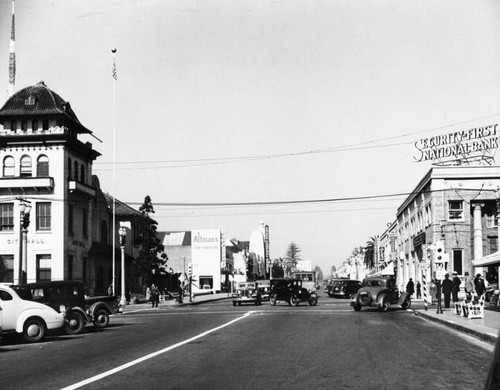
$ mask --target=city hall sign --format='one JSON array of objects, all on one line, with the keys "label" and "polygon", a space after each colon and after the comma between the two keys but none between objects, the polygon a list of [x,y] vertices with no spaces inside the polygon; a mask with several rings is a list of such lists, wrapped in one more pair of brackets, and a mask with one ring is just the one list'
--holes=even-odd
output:
[{"label": "city hall sign", "polygon": [[432,161],[433,165],[440,165],[444,166],[457,165],[468,165],[472,163],[486,164],[491,165],[494,161],[493,150],[499,148],[499,137],[497,133],[498,124],[493,124],[483,127],[478,127],[466,130],[420,139],[414,145],[418,155],[414,157],[416,162],[428,161]]}]

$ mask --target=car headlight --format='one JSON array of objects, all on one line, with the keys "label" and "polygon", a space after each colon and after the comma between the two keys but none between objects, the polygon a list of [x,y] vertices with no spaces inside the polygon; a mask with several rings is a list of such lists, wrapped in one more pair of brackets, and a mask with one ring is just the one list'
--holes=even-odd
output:
[{"label": "car headlight", "polygon": [[59,310],[60,310],[60,314],[61,313],[64,315],[66,315],[66,309],[65,305],[60,305]]}]

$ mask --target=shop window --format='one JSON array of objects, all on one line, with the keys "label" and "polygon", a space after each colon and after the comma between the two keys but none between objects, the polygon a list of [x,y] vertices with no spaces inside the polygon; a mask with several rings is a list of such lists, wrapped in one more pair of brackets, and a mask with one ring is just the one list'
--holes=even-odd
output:
[{"label": "shop window", "polygon": [[37,282],[47,281],[51,281],[51,270],[52,266],[51,261],[51,255],[38,255],[36,256],[37,266]]},{"label": "shop window", "polygon": [[36,205],[36,230],[51,230],[51,202],[37,202]]},{"label": "shop window", "polygon": [[13,157],[12,156],[8,156],[4,158],[3,165],[3,177],[14,177],[15,175],[15,161]]},{"label": "shop window", "polygon": [[38,157],[37,162],[37,177],[48,177],[49,175],[49,160],[47,156],[43,155],[42,155]]},{"label": "shop window", "polygon": [[32,175],[32,161],[30,156],[29,156],[24,155],[21,159],[20,172],[20,176],[23,177],[31,177]]},{"label": "shop window", "polygon": [[463,220],[464,218],[463,201],[449,201],[449,208],[448,219],[451,220]]},{"label": "shop window", "polygon": [[13,203],[2,203],[4,204],[0,204],[0,231],[13,231],[14,227],[14,218],[13,209],[14,207]]}]

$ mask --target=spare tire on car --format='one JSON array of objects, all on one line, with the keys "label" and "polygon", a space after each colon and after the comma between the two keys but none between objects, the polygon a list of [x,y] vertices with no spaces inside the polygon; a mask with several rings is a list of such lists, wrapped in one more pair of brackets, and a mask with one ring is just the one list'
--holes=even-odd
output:
[{"label": "spare tire on car", "polygon": [[361,306],[368,306],[372,302],[372,298],[371,294],[367,291],[361,291],[358,293],[357,300],[357,304]]}]

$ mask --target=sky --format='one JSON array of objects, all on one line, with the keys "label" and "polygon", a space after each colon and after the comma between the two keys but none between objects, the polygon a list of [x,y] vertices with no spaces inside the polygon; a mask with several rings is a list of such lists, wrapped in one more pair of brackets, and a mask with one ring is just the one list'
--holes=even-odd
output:
[{"label": "sky", "polygon": [[[429,162],[415,162],[414,142],[421,138],[500,122],[500,5],[499,1],[429,0],[287,1],[91,0],[16,0],[16,91],[43,80],[48,87],[70,103],[81,123],[95,135],[82,137],[102,154],[94,163],[93,173],[99,177],[101,188],[137,210],[147,194],[152,198],[159,231],[226,229],[226,236],[246,242],[261,220],[270,227],[270,258],[284,257],[291,242],[298,244],[302,257],[328,274],[332,266],[339,267],[356,246],[364,246],[371,236],[382,234],[406,196],[411,192],[431,167]],[[3,105],[7,98],[11,0],[0,0],[0,88]],[[116,63],[117,81],[112,78],[113,59]]]}]

